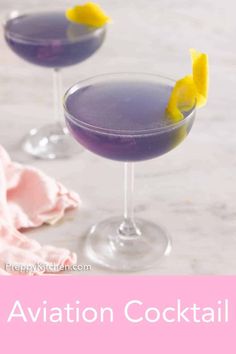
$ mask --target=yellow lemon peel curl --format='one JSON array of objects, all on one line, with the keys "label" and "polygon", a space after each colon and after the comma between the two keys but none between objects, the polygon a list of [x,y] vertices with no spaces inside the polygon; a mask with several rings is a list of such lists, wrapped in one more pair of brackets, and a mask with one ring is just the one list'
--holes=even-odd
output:
[{"label": "yellow lemon peel curl", "polygon": [[197,108],[204,106],[206,104],[208,95],[208,58],[207,54],[199,52],[194,49],[190,49],[190,53],[192,62],[192,74],[185,77],[177,81],[172,91],[167,105],[166,112],[173,122],[178,122],[184,118],[183,112],[189,111],[196,105]]},{"label": "yellow lemon peel curl", "polygon": [[111,22],[110,16],[106,15],[106,14],[98,4],[92,2],[88,2],[83,5],[78,5],[72,8],[70,8],[66,10],[66,17],[69,21],[80,24],[85,25],[97,27],[101,27],[105,25],[106,23]]}]

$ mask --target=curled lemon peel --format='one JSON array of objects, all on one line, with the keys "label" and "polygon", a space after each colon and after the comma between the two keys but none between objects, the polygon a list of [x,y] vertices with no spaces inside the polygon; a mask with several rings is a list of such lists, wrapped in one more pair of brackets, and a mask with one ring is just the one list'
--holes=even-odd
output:
[{"label": "curled lemon peel", "polygon": [[208,93],[208,57],[206,54],[199,52],[194,49],[190,49],[191,58],[192,62],[192,74],[193,80],[196,86],[197,92],[197,101],[196,105],[197,107],[201,107],[205,105],[207,101]]},{"label": "curled lemon peel", "polygon": [[174,122],[177,122],[181,120],[184,116],[182,112],[188,111],[195,105],[197,92],[196,88],[191,75],[189,75],[177,81],[171,93],[169,101],[166,110],[167,114],[171,117]]},{"label": "curled lemon peel", "polygon": [[105,25],[106,23],[111,22],[111,21],[110,17],[106,15],[106,14],[98,4],[92,2],[88,2],[83,5],[78,5],[72,8],[67,9],[66,12],[66,17],[69,21],[80,24],[85,25],[97,27],[101,27]]},{"label": "curled lemon peel", "polygon": [[183,112],[189,111],[196,105],[198,108],[203,106],[206,104],[208,95],[208,56],[204,53],[199,52],[194,49],[190,49],[190,53],[192,62],[192,74],[185,77],[177,81],[172,91],[166,108],[166,112],[173,122],[178,122],[184,118]]}]

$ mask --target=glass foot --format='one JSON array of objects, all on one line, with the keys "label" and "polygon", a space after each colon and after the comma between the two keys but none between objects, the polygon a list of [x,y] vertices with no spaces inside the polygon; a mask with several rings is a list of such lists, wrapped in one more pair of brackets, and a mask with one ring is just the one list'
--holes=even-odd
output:
[{"label": "glass foot", "polygon": [[165,255],[169,254],[171,247],[171,241],[167,233],[159,226],[151,222],[141,219],[136,219],[135,224],[139,231],[137,235],[125,236],[118,230],[120,230],[121,218],[117,218],[108,219],[92,227],[86,241],[86,253],[93,263],[109,268],[109,269],[124,272],[141,271],[152,267],[156,263]]},{"label": "glass foot", "polygon": [[62,126],[59,124],[54,124],[50,125],[44,126],[38,129],[32,129],[29,134],[24,141],[23,146],[24,151],[33,156],[44,159],[52,159],[69,157],[75,154],[79,153],[84,150],[71,138],[68,132],[67,128]]}]

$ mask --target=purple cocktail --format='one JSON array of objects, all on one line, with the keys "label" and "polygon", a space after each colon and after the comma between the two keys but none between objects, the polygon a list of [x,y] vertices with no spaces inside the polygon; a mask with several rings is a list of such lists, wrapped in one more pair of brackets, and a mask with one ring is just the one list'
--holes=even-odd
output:
[{"label": "purple cocktail", "polygon": [[69,22],[65,16],[64,12],[57,11],[53,12],[46,12],[20,15],[7,21],[5,28],[5,38],[9,46],[17,55],[30,62],[37,65],[54,68],[60,68],[76,64],[88,58],[100,47],[103,42],[105,34],[105,29],[90,27]]},{"label": "purple cocktail", "polygon": [[61,99],[61,88],[60,69],[72,65],[77,64],[88,58],[99,49],[104,40],[106,31],[105,26],[100,28],[77,24],[70,22],[66,17],[64,11],[47,11],[18,14],[16,11],[12,13],[6,22],[4,28],[5,39],[11,49],[20,57],[33,64],[54,69],[54,79],[55,123],[37,130],[33,129],[25,141],[24,148],[27,152],[37,157],[53,159],[53,158],[70,156],[73,153],[78,151],[78,147],[68,137],[68,129],[62,124]]},{"label": "purple cocktail", "polygon": [[89,150],[101,156],[111,159],[125,162],[125,207],[124,218],[115,217],[93,226],[87,240],[86,249],[89,257],[97,263],[117,270],[130,271],[148,268],[162,256],[170,251],[170,240],[165,231],[154,223],[140,219],[134,219],[133,214],[132,194],[133,188],[133,162],[150,159],[167,153],[185,139],[191,129],[195,115],[195,109],[185,113],[183,121],[175,122],[166,115],[165,109],[175,82],[159,76],[146,74],[120,74],[102,75],[81,82],[73,86],[65,95],[64,108],[67,125],[73,137]]},{"label": "purple cocktail", "polygon": [[165,114],[165,110],[172,88],[171,83],[153,82],[149,79],[139,80],[132,78],[125,80],[119,80],[119,75],[117,79],[113,79],[92,84],[83,85],[69,95],[66,102],[67,117],[67,124],[74,138],[91,151],[97,154],[110,159],[122,161],[138,161],[150,159],[166,153],[182,141],[191,128],[193,120],[189,119],[183,124],[173,126],[172,122],[168,118]]}]

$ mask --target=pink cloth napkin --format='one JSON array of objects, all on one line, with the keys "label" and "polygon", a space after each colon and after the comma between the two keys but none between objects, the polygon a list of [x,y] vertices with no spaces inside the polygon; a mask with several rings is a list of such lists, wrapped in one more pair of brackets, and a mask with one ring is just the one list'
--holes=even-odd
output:
[{"label": "pink cloth napkin", "polygon": [[[40,226],[44,223],[53,224],[57,222],[64,214],[67,209],[77,207],[80,199],[76,193],[67,190],[64,186],[35,168],[28,166],[23,166],[18,163],[12,162],[9,156],[2,146],[0,146],[0,274],[41,274],[47,272],[57,272],[60,267],[73,265],[77,262],[76,254],[62,248],[58,248],[48,245],[42,246],[36,241],[29,238],[18,230]],[[26,268],[18,269],[19,264]],[[21,269],[25,269],[24,273]]]}]

